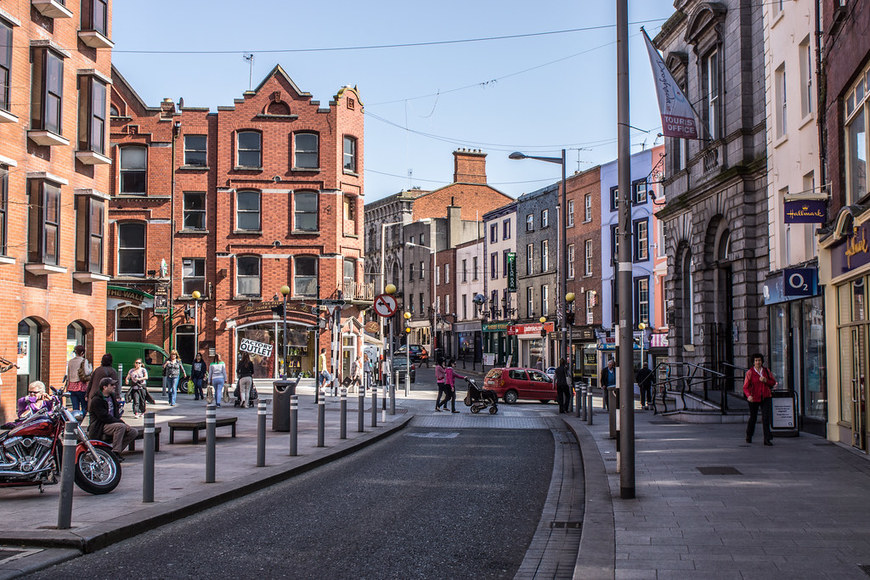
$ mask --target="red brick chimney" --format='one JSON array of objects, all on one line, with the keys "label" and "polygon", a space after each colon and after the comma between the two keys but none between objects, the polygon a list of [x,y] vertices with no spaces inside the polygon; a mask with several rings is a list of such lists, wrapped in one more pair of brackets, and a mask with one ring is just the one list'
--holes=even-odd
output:
[{"label": "red brick chimney", "polygon": [[463,149],[453,151],[454,159],[454,183],[466,183],[487,184],[485,161],[486,154],[478,150]]}]

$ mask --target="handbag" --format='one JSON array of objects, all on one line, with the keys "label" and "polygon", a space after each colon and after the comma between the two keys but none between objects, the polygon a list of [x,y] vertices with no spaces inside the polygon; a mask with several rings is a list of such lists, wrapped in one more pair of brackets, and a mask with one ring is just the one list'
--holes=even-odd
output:
[{"label": "handbag", "polygon": [[89,383],[91,378],[91,374],[85,372],[85,366],[87,363],[86,359],[83,359],[79,367],[77,372],[78,378],[78,382]]},{"label": "handbag", "polygon": [[249,397],[249,401],[253,401],[258,399],[258,394],[256,389],[252,384],[250,391]]}]

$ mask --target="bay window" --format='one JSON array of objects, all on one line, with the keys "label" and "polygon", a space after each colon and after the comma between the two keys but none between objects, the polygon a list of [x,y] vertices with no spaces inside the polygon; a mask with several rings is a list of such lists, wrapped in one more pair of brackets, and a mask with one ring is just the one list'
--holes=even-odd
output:
[{"label": "bay window", "polygon": [[59,185],[44,179],[29,179],[28,184],[28,262],[38,264],[59,265],[59,236],[61,208],[61,189]]}]

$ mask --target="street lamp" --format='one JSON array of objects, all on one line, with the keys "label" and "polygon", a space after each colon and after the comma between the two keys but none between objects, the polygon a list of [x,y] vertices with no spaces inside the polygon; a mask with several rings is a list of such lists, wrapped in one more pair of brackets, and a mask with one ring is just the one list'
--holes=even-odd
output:
[{"label": "street lamp", "polygon": [[194,290],[191,295],[195,302],[195,314],[194,318],[195,334],[195,354],[199,353],[199,337],[198,314],[199,309],[198,304],[201,294],[198,290]]},{"label": "street lamp", "polygon": [[[542,361],[544,359],[547,352],[547,343],[546,339],[547,331],[545,326],[547,321],[546,317],[543,316],[538,319],[541,324],[542,350],[541,357]],[[546,366],[543,361],[542,364],[542,370],[546,370]]]},{"label": "street lamp", "polygon": [[[387,351],[389,354],[389,363],[390,374],[392,371],[392,359],[394,351],[393,338],[394,335],[393,330],[393,321],[394,315],[389,316],[389,347]],[[394,284],[390,283],[385,286],[384,291],[387,294],[392,296],[396,293],[397,289]],[[392,396],[395,397],[395,392],[396,386],[391,376],[386,377],[387,382],[386,384],[390,386]],[[385,355],[384,360],[387,360]],[[384,317],[378,317],[382,319]]]},{"label": "street lamp", "polygon": [[572,308],[569,313],[566,308],[565,314],[569,336],[569,344],[568,342],[569,356],[566,358],[569,362],[569,369],[571,373],[572,380],[573,380],[574,362],[575,364],[573,351],[574,347],[573,342],[573,325],[575,319],[573,309],[573,304],[575,300],[575,295],[572,291],[565,294],[565,300],[568,308]]},{"label": "street lamp", "polygon": [[638,327],[641,332],[640,342],[641,352],[640,367],[643,368],[644,364],[644,345],[645,331],[646,325],[644,322],[640,322]]},{"label": "street lamp", "polygon": [[[282,285],[279,290],[279,291],[283,297],[283,306],[282,310],[283,320],[283,334],[282,349],[284,365],[283,363],[283,378],[287,379],[289,376],[288,368],[287,343],[287,298],[290,293],[290,289],[288,285]],[[318,356],[316,352],[314,356]]]},{"label": "street lamp", "polygon": [[409,335],[411,330],[408,322],[411,318],[411,313],[406,310],[403,315],[406,322],[405,327],[406,338],[405,342],[406,350],[406,363],[405,386],[405,395],[407,398],[410,394],[410,352]]},{"label": "street lamp", "polygon": [[520,152],[514,152],[509,155],[510,160],[532,159],[551,163],[560,164],[562,169],[561,185],[560,221],[561,243],[559,247],[561,270],[559,279],[561,288],[562,303],[561,307],[562,313],[561,345],[563,357],[567,352],[567,273],[568,269],[567,250],[567,202],[566,179],[566,149],[561,149],[561,157],[552,157],[528,155]]}]

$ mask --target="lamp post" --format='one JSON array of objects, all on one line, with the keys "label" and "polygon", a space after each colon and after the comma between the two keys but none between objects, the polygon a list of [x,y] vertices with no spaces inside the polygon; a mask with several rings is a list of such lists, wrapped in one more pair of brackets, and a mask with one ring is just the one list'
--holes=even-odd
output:
[{"label": "lamp post", "polygon": [[561,341],[562,356],[566,356],[567,350],[567,303],[566,299],[567,289],[567,275],[568,267],[566,238],[567,234],[567,202],[566,179],[566,149],[561,149],[561,157],[552,157],[528,155],[520,152],[514,152],[509,155],[509,159],[517,160],[522,159],[532,159],[561,165],[562,172],[561,181],[560,224],[560,242],[559,247],[561,272],[559,277],[560,289],[559,295],[563,297],[561,306],[562,314]]},{"label": "lamp post", "polygon": [[194,300],[195,312],[194,320],[195,332],[195,349],[194,360],[196,355],[199,351],[199,336],[198,313],[199,308],[198,304],[202,294],[198,290],[194,290],[191,295]]},{"label": "lamp post", "polygon": [[546,327],[545,325],[547,321],[546,317],[539,317],[539,322],[541,323],[542,351],[542,370],[546,371],[545,356],[547,352],[547,343],[546,339],[547,333]]},{"label": "lamp post", "polygon": [[[389,365],[390,373],[392,373],[392,369],[393,363],[392,359],[394,350],[393,341],[393,320],[395,314],[389,317],[389,342],[384,345],[389,347],[386,350],[390,358],[388,359],[386,353],[383,360],[389,360]],[[397,289],[394,284],[387,284],[384,288],[384,292],[389,295],[393,295],[396,293]],[[392,377],[388,376],[386,380],[388,381],[386,384],[390,385],[391,390],[394,394],[396,386],[392,380]]]},{"label": "lamp post", "polygon": [[645,331],[646,325],[644,322],[640,322],[638,327],[641,332],[640,343],[641,350],[640,367],[643,368],[645,360],[644,357],[644,347]]},{"label": "lamp post", "polygon": [[411,319],[411,313],[407,311],[403,315],[406,322],[405,327],[406,341],[406,363],[405,386],[406,397],[408,397],[410,393],[410,346],[409,341],[410,327],[407,322]]},{"label": "lamp post", "polygon": [[565,316],[569,334],[568,351],[569,356],[567,358],[572,379],[573,381],[574,363],[575,363],[573,351],[573,329],[574,319],[573,304],[575,300],[575,294],[572,292],[567,292],[565,296],[567,307],[572,309],[570,313],[566,310]]},{"label": "lamp post", "polygon": [[282,310],[283,320],[283,338],[282,343],[283,367],[283,378],[287,379],[289,376],[288,368],[287,343],[287,299],[290,292],[290,289],[288,285],[282,285],[279,290],[279,291],[283,297],[283,306]]},{"label": "lamp post", "polygon": [[[391,227],[397,225],[401,225],[405,222],[397,221],[396,222],[384,223],[381,224],[380,250],[380,265],[381,287],[387,288],[389,286],[386,282],[385,261],[385,232],[387,227]],[[383,339],[383,321],[382,317],[379,317],[379,330],[381,338]],[[392,344],[392,335],[391,333],[390,340]]]}]

